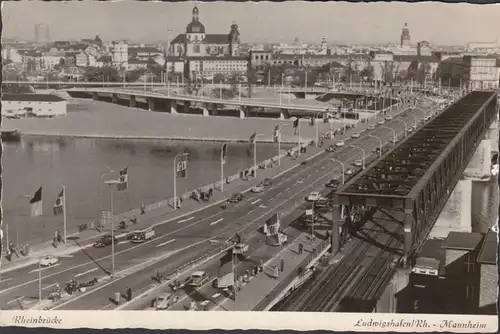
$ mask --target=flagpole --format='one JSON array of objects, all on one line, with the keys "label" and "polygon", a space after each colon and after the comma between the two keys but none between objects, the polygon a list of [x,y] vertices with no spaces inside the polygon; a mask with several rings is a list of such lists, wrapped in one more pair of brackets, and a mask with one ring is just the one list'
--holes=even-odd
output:
[{"label": "flagpole", "polygon": [[64,244],[68,243],[67,242],[67,216],[66,197],[66,188],[63,184],[63,213],[64,231]]},{"label": "flagpole", "polygon": [[112,273],[111,278],[114,278],[115,268],[115,250],[114,243],[115,245],[114,238],[114,209],[113,200],[114,202],[113,193],[113,186],[111,186],[110,189],[110,208],[111,216],[111,236],[112,256]]},{"label": "flagpole", "polygon": [[278,166],[280,166],[281,154],[281,128],[279,128],[278,137]]},{"label": "flagpole", "polygon": [[221,149],[221,155],[220,160],[221,158],[220,164],[221,162],[221,192],[225,191],[224,190],[224,167],[223,169],[224,163],[224,143]]},{"label": "flagpole", "polygon": [[254,155],[253,153],[254,159],[254,178],[258,177],[257,176],[257,163],[256,154],[257,150],[256,152],[257,142],[257,136],[256,134],[254,141],[254,146],[253,144],[254,151]]},{"label": "flagpole", "polygon": [[300,157],[300,152],[301,154],[300,149],[301,148],[300,141],[300,119],[298,119],[298,126],[297,124],[298,128],[298,153]]}]

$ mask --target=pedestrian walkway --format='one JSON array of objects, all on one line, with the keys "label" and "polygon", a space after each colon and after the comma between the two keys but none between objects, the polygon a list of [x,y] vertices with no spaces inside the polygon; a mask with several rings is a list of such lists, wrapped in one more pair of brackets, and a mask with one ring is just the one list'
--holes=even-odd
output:
[{"label": "pedestrian walkway", "polygon": [[[303,233],[274,257],[264,264],[264,270],[254,277],[250,277],[249,282],[245,283],[241,286],[241,290],[237,291],[234,299],[227,298],[217,305],[213,310],[240,311],[251,311],[270,293],[274,290],[276,286],[284,281],[296,276],[301,272],[308,268],[297,268],[325,239],[317,236],[314,240],[311,240],[310,234]],[[274,277],[275,268],[280,269],[279,277]],[[299,244],[303,244],[303,253],[299,252]],[[282,272],[281,265],[282,259],[284,264]]]}]

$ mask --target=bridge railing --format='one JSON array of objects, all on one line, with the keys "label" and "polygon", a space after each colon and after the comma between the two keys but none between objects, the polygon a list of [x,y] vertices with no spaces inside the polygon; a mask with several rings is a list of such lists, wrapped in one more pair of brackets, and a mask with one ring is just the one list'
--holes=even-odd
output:
[{"label": "bridge railing", "polygon": [[303,275],[307,270],[308,265],[316,258],[327,248],[330,247],[330,240],[324,240],[297,266],[295,271],[291,272],[289,275],[273,288],[273,290],[269,293],[254,307],[252,311],[263,311],[266,307],[268,305],[282,293],[298,275]]}]

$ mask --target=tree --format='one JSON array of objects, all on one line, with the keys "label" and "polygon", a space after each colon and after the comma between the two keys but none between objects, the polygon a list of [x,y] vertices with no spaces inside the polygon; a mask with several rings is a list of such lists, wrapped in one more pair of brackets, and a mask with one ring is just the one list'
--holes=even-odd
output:
[{"label": "tree", "polygon": [[366,67],[361,70],[359,74],[364,80],[368,81],[372,81],[374,77],[374,67],[370,64],[369,63]]},{"label": "tree", "polygon": [[104,81],[115,82],[119,82],[121,78],[120,74],[116,68],[108,67],[99,68],[95,67],[89,67],[85,69],[83,76],[86,81],[95,82]]},{"label": "tree", "polygon": [[146,69],[135,69],[137,70],[133,70],[126,73],[126,81],[131,82],[136,82],[146,73]]}]

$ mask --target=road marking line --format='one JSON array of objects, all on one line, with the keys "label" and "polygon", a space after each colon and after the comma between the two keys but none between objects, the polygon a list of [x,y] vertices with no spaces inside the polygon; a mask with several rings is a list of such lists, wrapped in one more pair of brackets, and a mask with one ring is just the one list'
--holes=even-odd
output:
[{"label": "road marking line", "polygon": [[172,239],[170,240],[169,240],[160,244],[159,244],[156,246],[157,248],[168,244],[175,241],[177,239]]},{"label": "road marking line", "polygon": [[94,268],[92,269],[91,269],[82,273],[80,273],[76,275],[75,276],[75,277],[79,277],[87,274],[91,272],[93,272],[99,269],[100,268]]},{"label": "road marking line", "polygon": [[259,202],[260,201],[262,200],[260,199],[258,199],[252,202],[251,203],[251,204],[255,204]]},{"label": "road marking line", "polygon": [[249,214],[253,212],[255,210],[253,209],[247,212],[249,213],[246,214]]},{"label": "road marking line", "polygon": [[192,217],[188,217],[190,218],[180,220],[176,223],[179,223],[177,224],[187,222],[195,218],[194,216]]},{"label": "road marking line", "polygon": [[15,299],[8,302],[6,303],[8,304],[12,304],[10,303],[16,302],[21,299],[25,297],[24,296],[20,296],[22,297],[19,297]]},{"label": "road marking line", "polygon": [[282,194],[282,192],[280,192],[276,195],[278,196]]},{"label": "road marking line", "polygon": [[45,290],[49,288],[57,285],[59,283],[55,283],[51,284],[41,289],[44,290]]},{"label": "road marking line", "polygon": [[285,192],[290,190],[290,187],[289,187],[285,189]]},{"label": "road marking line", "polygon": [[52,266],[44,267],[43,267],[40,269],[38,268],[31,271],[28,273],[38,272],[39,270],[43,271],[44,270],[50,269],[56,267],[60,265],[60,263],[57,264]]},{"label": "road marking line", "polygon": [[221,218],[216,221],[210,223],[210,226],[214,225],[218,223],[224,219],[222,218]]},{"label": "road marking line", "polygon": [[7,278],[6,279],[2,279],[1,278],[0,283],[6,282],[12,280],[12,278]]}]

